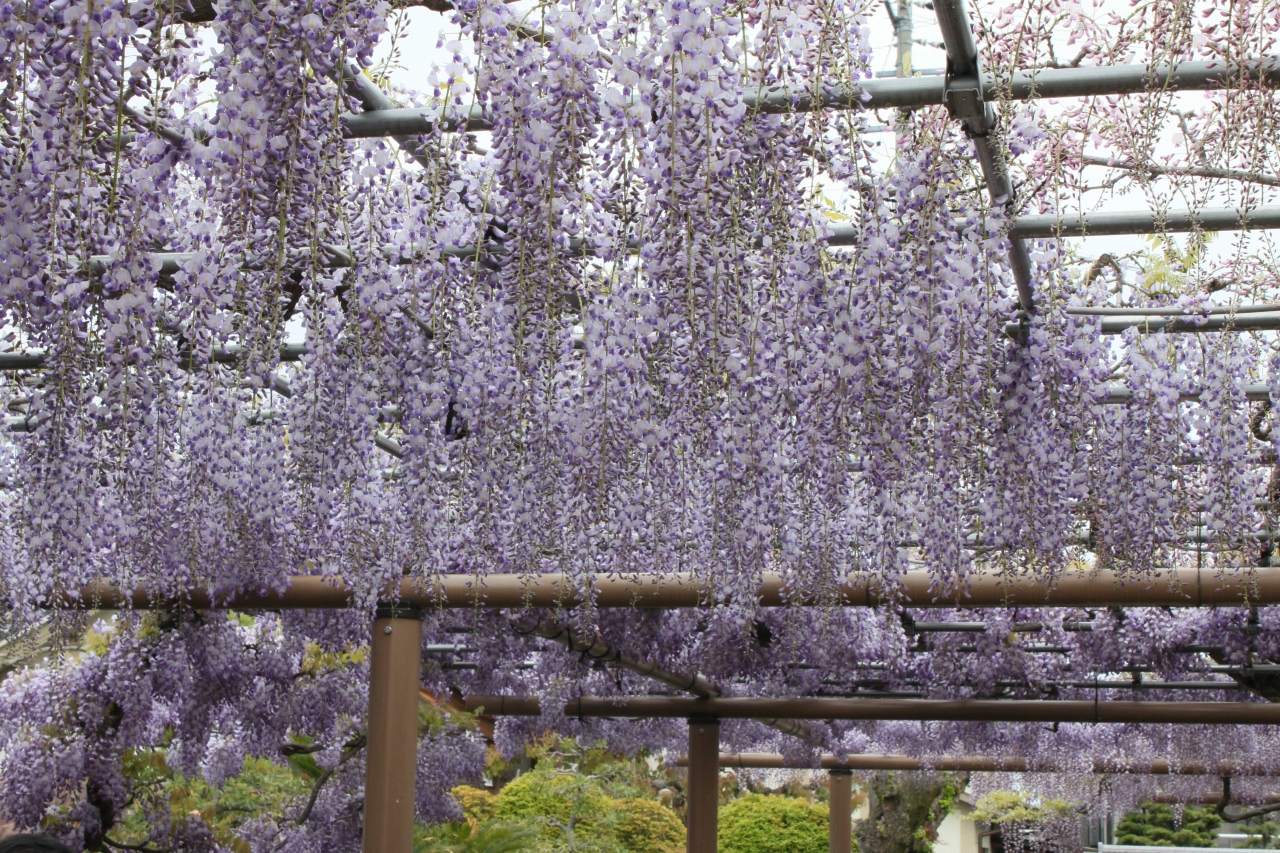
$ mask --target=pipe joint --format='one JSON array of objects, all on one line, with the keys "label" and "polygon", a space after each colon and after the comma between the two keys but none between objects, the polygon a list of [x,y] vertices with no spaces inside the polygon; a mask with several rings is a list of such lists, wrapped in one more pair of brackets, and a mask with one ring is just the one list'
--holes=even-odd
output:
[{"label": "pipe joint", "polygon": [[375,613],[376,619],[407,619],[421,622],[424,617],[423,610],[411,601],[404,599],[379,601]]}]

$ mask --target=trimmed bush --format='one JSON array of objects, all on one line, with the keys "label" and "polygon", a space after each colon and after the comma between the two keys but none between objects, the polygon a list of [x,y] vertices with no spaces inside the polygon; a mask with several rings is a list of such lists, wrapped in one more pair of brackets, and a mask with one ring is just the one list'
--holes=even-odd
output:
[{"label": "trimmed bush", "polygon": [[1140,809],[1125,816],[1117,827],[1117,839],[1120,844],[1147,846],[1209,846],[1215,843],[1221,820],[1213,807],[1201,808],[1190,806],[1184,808],[1181,821],[1177,821],[1172,808],[1164,804],[1145,803]]},{"label": "trimmed bush", "polygon": [[827,806],[790,797],[758,794],[750,794],[731,802],[720,811],[718,826],[719,836],[718,853],[824,853],[828,850],[829,810]]},{"label": "trimmed bush", "polygon": [[653,800],[638,798],[625,798],[614,801],[618,814],[614,829],[616,840],[629,853],[682,853],[686,844],[686,830],[679,818],[668,808]]},{"label": "trimmed bush", "polygon": [[518,777],[503,788],[497,796],[493,819],[506,823],[529,823],[539,825],[541,838],[559,848],[568,844],[568,836],[564,827],[572,823],[575,848],[579,850],[612,846],[613,840],[613,800],[603,793],[597,781],[580,776],[548,770],[536,769]]},{"label": "trimmed bush", "polygon": [[479,824],[485,823],[492,819],[497,806],[497,797],[485,790],[464,785],[451,788],[451,794],[455,800],[460,805],[467,820]]}]

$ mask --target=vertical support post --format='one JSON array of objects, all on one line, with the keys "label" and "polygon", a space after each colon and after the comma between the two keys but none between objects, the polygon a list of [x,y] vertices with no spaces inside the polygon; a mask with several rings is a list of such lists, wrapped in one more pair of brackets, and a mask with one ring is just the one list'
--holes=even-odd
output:
[{"label": "vertical support post", "polygon": [[687,806],[687,853],[716,853],[719,791],[719,720],[715,717],[691,717],[689,721]]},{"label": "vertical support post", "polygon": [[913,27],[912,0],[898,0],[895,25],[896,45],[896,77],[901,78],[913,76],[912,54],[913,50]]},{"label": "vertical support post", "polygon": [[830,807],[829,830],[829,853],[852,853],[852,771],[848,768],[832,768],[829,772],[829,801]]},{"label": "vertical support post", "polygon": [[[904,78],[913,76],[913,16],[912,8],[914,0],[898,0],[896,14],[893,21],[896,39],[896,78]],[[911,131],[911,110],[903,108],[896,111],[895,130],[895,140],[897,149],[901,151]]]},{"label": "vertical support post", "polygon": [[364,806],[363,853],[410,853],[413,839],[417,753],[417,733],[422,637],[422,612],[408,603],[380,603],[375,618],[371,645],[370,684],[366,755],[367,762]]}]

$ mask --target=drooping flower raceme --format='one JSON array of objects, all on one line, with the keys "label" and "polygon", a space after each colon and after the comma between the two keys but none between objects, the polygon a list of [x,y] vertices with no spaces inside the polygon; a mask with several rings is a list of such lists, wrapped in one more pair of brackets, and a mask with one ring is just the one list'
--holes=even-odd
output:
[{"label": "drooping flower raceme", "polygon": [[[652,682],[575,657],[514,627],[537,615],[676,672],[704,672],[727,695],[918,694],[929,697],[1130,697],[1142,678],[1179,682],[1278,658],[1277,613],[1268,608],[1189,612],[941,609],[928,619],[987,623],[980,633],[915,632],[921,611],[756,607],[759,578],[779,571],[790,593],[832,603],[840,577],[865,571],[892,593],[903,572],[924,566],[951,601],[978,571],[1053,580],[1068,571],[1105,567],[1131,583],[1164,583],[1169,566],[1236,572],[1269,563],[1274,440],[1259,386],[1274,388],[1274,341],[1224,332],[1108,335],[1066,306],[1137,300],[1202,318],[1212,281],[1232,280],[1234,297],[1269,292],[1267,257],[1240,249],[1214,274],[1207,236],[1114,263],[1116,287],[1058,242],[1031,245],[1037,310],[1022,329],[1007,254],[1008,211],[987,202],[968,141],[939,107],[903,116],[893,161],[877,157],[866,112],[805,107],[816,100],[856,102],[871,61],[866,10],[847,2],[792,4],[574,0],[529,11],[492,0],[459,0],[434,91],[392,93],[431,124],[407,145],[345,138],[345,114],[362,110],[347,68],[367,68],[389,11],[383,2],[219,3],[215,22],[198,31],[162,5],[26,0],[0,8],[0,253],[0,346],[41,358],[0,376],[0,393],[21,430],[0,434],[0,586],[7,627],[24,628],[93,578],[178,599],[192,587],[222,595],[284,587],[291,574],[339,575],[357,591],[350,613],[262,615],[250,626],[219,612],[121,616],[106,647],[75,663],[26,671],[0,686],[0,815],[28,827],[47,819],[79,843],[99,844],[132,795],[125,758],[159,749],[172,769],[219,785],[251,757],[309,745],[327,781],[280,826],[266,819],[244,830],[256,850],[349,849],[358,838],[368,614],[387,583],[408,576],[565,573],[584,591],[600,576],[693,574],[711,590],[704,610],[428,614],[424,643],[453,643],[466,630],[467,668],[429,657],[424,689],[541,695],[543,717],[499,723],[497,746],[508,755],[548,725],[625,750],[682,748],[683,723],[564,720],[554,709],[572,695],[644,693]],[[1021,756],[1056,773],[1021,782],[1113,808],[1151,793],[1150,779],[1097,783],[1095,760],[1211,761],[1228,751],[1260,772],[1274,769],[1274,731],[915,723],[813,723],[811,744],[744,720],[724,725],[725,748],[781,750],[798,762],[824,750]],[[1252,84],[1175,114],[1164,93],[1048,111],[1001,105],[1003,141],[1025,210],[1056,211],[1087,200],[1075,179],[1101,141],[1115,145],[1144,202],[1163,210],[1174,196],[1150,163],[1178,132],[1192,157],[1218,153],[1238,172],[1268,170],[1274,151],[1256,138],[1275,106]],[[1084,57],[1128,61],[1134,31],[1175,33],[1146,59],[1221,57],[1220,29],[1261,54],[1272,50],[1267,3],[1195,20],[1140,7],[1106,45],[1098,17],[1046,0],[1028,18],[977,8],[978,39],[995,71],[1054,61],[1051,20],[1063,13]],[[419,755],[419,817],[456,817],[447,789],[480,771],[482,744],[453,729],[426,736]],[[1266,180],[1224,191],[1222,175],[1187,173],[1192,201],[1259,202]],[[204,823],[156,818],[157,843],[214,849]],[[1163,687],[1169,698],[1238,698],[1235,681],[1207,690]],[[53,607],[52,625],[70,631],[74,617]]]}]

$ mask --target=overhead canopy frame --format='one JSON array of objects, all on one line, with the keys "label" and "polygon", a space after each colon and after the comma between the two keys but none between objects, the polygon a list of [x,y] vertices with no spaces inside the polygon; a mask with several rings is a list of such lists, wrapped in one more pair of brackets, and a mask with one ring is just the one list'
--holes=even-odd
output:
[{"label": "overhead canopy frame", "polygon": [[[939,593],[931,573],[919,569],[904,573],[900,583],[868,574],[849,574],[834,588],[821,592],[799,588],[784,575],[769,572],[760,580],[754,603],[766,608],[796,606],[876,607],[887,605],[921,608],[1097,607],[1188,607],[1280,604],[1280,567],[1263,567],[1225,576],[1210,568],[1167,569],[1142,581],[1108,570],[1062,572],[1051,586],[1039,577],[987,571],[968,577],[962,593]],[[432,608],[465,608],[576,607],[590,597],[594,608],[699,608],[718,603],[712,586],[692,574],[577,577],[554,573],[540,574],[443,575],[425,583],[407,578],[383,597]],[[191,588],[179,595],[150,593],[144,586],[130,592],[108,583],[92,584],[50,603],[49,607],[101,609],[145,609],[182,605],[197,609],[340,609],[352,606],[356,592],[338,576],[296,575],[283,591],[210,593],[207,589]]]}]

